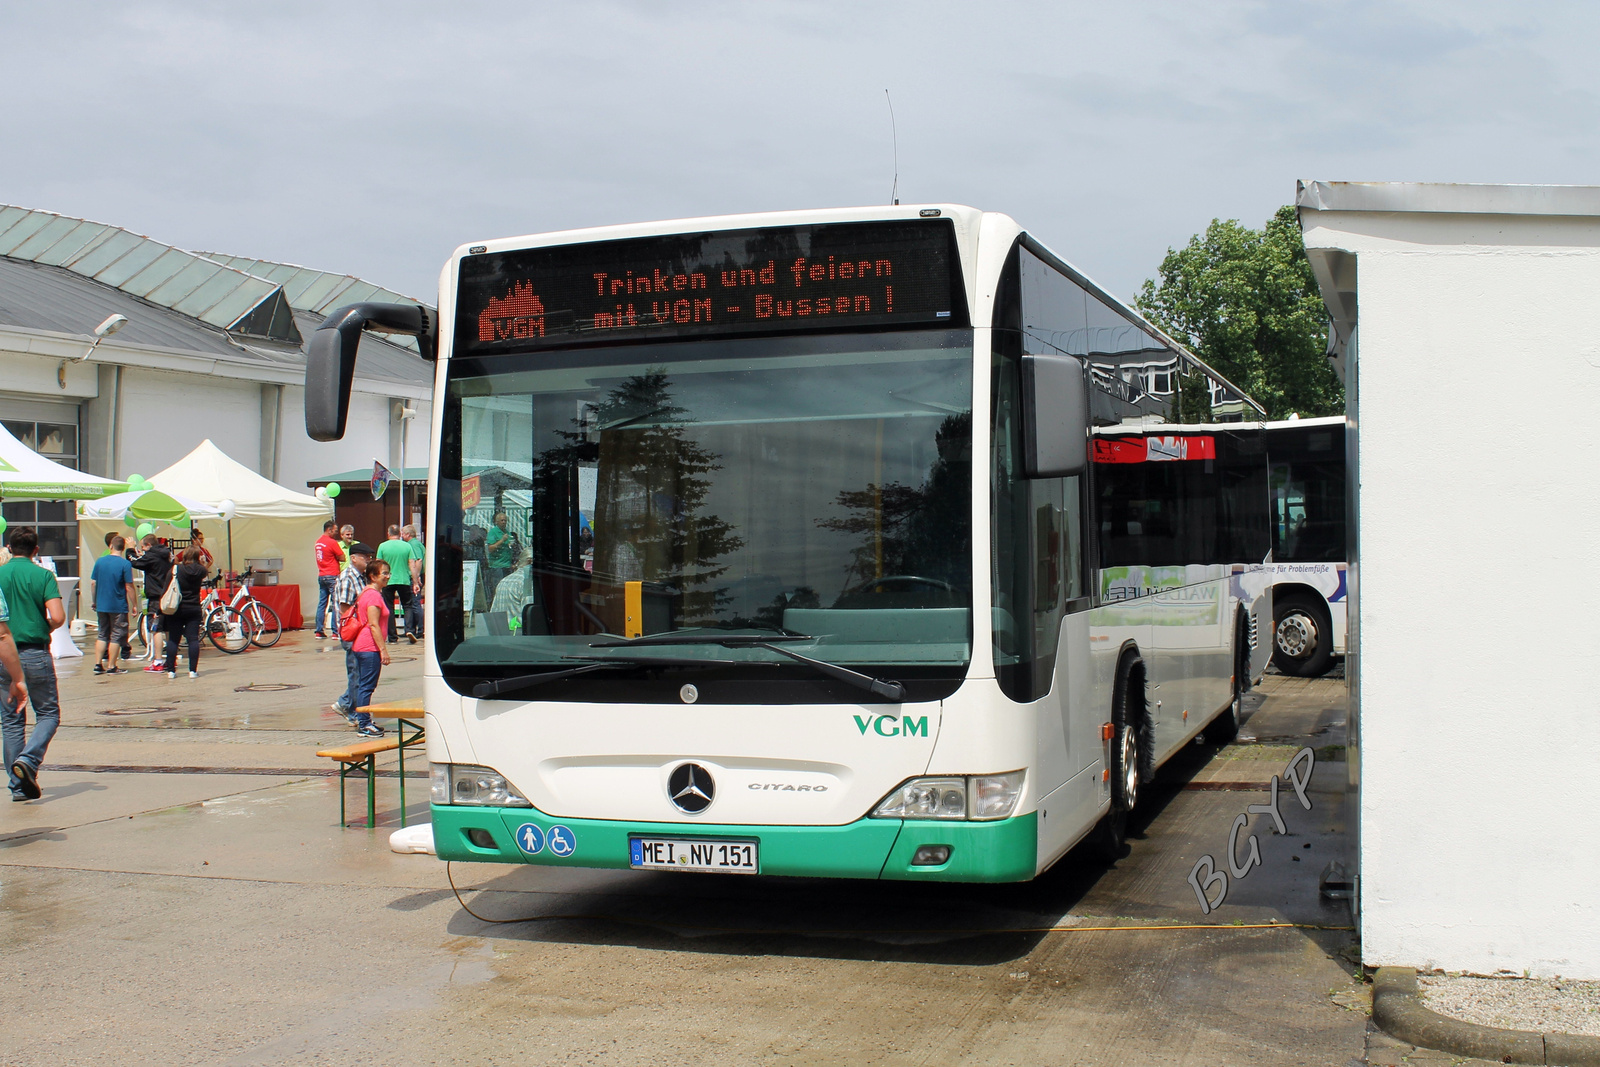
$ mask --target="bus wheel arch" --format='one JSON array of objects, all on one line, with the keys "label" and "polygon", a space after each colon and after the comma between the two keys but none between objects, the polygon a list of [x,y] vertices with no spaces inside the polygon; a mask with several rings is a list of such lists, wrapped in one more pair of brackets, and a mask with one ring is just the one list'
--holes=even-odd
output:
[{"label": "bus wheel arch", "polygon": [[1297,677],[1319,677],[1331,669],[1333,662],[1332,643],[1333,639],[1331,614],[1324,598],[1315,590],[1305,586],[1281,586],[1274,590],[1273,639],[1272,663],[1284,674]]},{"label": "bus wheel arch", "polygon": [[1244,611],[1242,607],[1236,615],[1232,653],[1233,657],[1233,680],[1229,704],[1204,728],[1203,735],[1205,741],[1212,744],[1223,745],[1232,741],[1236,736],[1243,720],[1243,698],[1251,687],[1249,631]]}]

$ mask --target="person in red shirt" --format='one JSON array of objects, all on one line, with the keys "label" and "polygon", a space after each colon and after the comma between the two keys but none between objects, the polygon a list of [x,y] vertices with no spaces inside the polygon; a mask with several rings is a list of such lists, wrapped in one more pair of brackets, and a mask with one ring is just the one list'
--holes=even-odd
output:
[{"label": "person in red shirt", "polygon": [[[316,617],[314,636],[320,639],[326,637],[325,628],[328,608],[333,590],[346,559],[346,554],[336,537],[337,523],[331,519],[324,523],[322,534],[315,543],[314,547],[318,577],[319,601]],[[333,629],[338,630],[337,621]]]}]

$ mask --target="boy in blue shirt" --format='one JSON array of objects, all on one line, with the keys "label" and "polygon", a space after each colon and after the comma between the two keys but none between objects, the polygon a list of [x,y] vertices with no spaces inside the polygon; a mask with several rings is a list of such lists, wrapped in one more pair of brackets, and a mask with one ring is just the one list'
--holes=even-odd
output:
[{"label": "boy in blue shirt", "polygon": [[95,674],[117,674],[126,673],[118,664],[122,643],[128,632],[129,615],[137,604],[132,567],[124,556],[125,542],[120,535],[111,540],[110,553],[96,560],[90,576],[91,594],[95,603],[98,619]]}]

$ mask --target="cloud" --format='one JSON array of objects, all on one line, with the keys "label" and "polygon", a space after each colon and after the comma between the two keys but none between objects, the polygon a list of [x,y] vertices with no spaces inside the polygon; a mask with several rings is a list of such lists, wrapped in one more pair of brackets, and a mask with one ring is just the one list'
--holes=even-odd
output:
[{"label": "cloud", "polygon": [[956,200],[1008,213],[1114,291],[1130,297],[1166,251],[1219,215],[1257,224],[1292,196],[1295,178],[1588,182],[1595,171],[1597,13],[1577,4],[1222,2],[1203,5],[1044,3],[511,4],[233,5],[15,5],[8,8],[7,107],[0,110],[0,199],[115,222],[171,242],[346,271],[422,297],[434,292],[439,266],[457,244],[485,237],[624,221],[794,207],[886,202],[894,171],[885,87],[895,98],[902,200]]}]

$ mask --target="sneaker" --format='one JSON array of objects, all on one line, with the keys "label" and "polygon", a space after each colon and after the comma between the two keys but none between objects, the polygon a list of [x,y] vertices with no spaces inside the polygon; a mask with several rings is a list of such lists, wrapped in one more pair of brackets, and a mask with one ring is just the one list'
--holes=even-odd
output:
[{"label": "sneaker", "polygon": [[31,799],[22,793],[13,792],[12,797],[12,802],[24,802]]},{"label": "sneaker", "polygon": [[161,664],[152,662],[144,667],[142,671],[149,673],[163,673],[164,669]]},{"label": "sneaker", "polygon": [[385,730],[374,723],[369,723],[359,726],[356,731],[360,736],[369,737],[381,737],[385,736]]},{"label": "sneaker", "polygon": [[109,675],[130,673],[121,667],[113,667],[105,670],[102,673]]},{"label": "sneaker", "polygon": [[415,634],[409,632],[408,631],[406,635],[411,645],[415,645],[417,642],[417,638]]},{"label": "sneaker", "polygon": [[188,677],[192,679],[197,678],[197,672],[192,670],[188,672]]},{"label": "sneaker", "polygon": [[167,678],[172,679],[176,678],[176,671],[167,671],[166,674]]},{"label": "sneaker", "polygon": [[100,675],[106,673],[106,668],[104,664],[96,662],[92,672],[96,675]]},{"label": "sneaker", "polygon": [[37,773],[34,768],[23,759],[18,759],[12,764],[11,772],[18,780],[18,789],[22,794],[24,799],[38,799],[41,795],[41,791],[37,783]]},{"label": "sneaker", "polygon": [[313,635],[315,639],[323,640],[326,639],[326,633],[320,630],[316,631],[315,630]]}]

